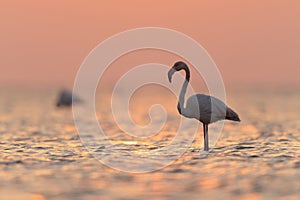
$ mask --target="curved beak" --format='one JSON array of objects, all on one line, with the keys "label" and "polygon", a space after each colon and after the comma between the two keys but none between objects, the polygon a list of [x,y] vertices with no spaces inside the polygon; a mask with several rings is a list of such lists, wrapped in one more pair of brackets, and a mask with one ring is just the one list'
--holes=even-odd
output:
[{"label": "curved beak", "polygon": [[173,68],[171,68],[168,72],[168,78],[170,83],[171,83],[173,74],[177,71]]}]

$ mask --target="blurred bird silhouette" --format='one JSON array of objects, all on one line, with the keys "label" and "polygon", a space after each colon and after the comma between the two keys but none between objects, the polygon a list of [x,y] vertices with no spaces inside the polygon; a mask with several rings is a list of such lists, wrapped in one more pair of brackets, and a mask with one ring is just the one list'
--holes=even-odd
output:
[{"label": "blurred bird silhouette", "polygon": [[72,106],[72,103],[78,103],[82,102],[81,99],[80,99],[76,96],[72,94],[72,92],[65,89],[63,91],[62,89],[58,96],[56,103],[56,106],[59,107],[68,107]]}]

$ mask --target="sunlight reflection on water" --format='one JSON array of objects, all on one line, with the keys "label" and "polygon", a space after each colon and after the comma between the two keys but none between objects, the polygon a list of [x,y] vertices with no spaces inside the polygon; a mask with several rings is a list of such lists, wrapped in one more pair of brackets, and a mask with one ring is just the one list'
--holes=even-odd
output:
[{"label": "sunlight reflection on water", "polygon": [[[300,144],[299,131],[300,107],[299,102],[300,94],[294,93],[289,93],[289,103],[287,104],[283,93],[263,93],[258,94],[233,92],[229,94],[228,104],[240,114],[242,120],[241,124],[226,122],[221,137],[206,159],[199,159],[199,153],[202,143],[201,125],[194,142],[185,154],[170,166],[151,173],[139,174],[124,173],[108,168],[92,157],[83,146],[79,139],[73,122],[71,109],[56,109],[54,105],[55,99],[55,91],[40,91],[26,90],[16,91],[2,90],[0,100],[0,131],[1,135],[0,146],[1,153],[0,158],[0,199],[123,199],[181,199],[185,198],[236,199],[298,199],[300,184]],[[128,157],[128,162],[134,162],[138,165],[143,166],[133,155],[145,156],[156,165],[158,161],[154,158],[156,154],[163,154],[159,147],[170,143],[174,135],[180,119],[176,109],[176,98],[171,96],[163,99],[161,95],[143,103],[137,97],[138,107],[132,108],[132,114],[137,123],[147,123],[147,110],[153,102],[168,100],[163,103],[169,115],[168,122],[163,128],[161,132],[146,140],[138,140],[124,134],[116,127],[103,101],[97,105],[97,114],[113,144],[109,147],[95,147],[95,153],[101,154],[104,159],[120,162],[125,160],[114,160],[113,152],[117,150],[121,151],[124,156]],[[284,111],[281,105],[285,105]]]}]

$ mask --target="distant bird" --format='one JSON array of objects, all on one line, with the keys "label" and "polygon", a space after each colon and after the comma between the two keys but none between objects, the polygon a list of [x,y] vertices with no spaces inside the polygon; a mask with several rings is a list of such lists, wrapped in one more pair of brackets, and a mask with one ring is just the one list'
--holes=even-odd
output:
[{"label": "distant bird", "polygon": [[172,79],[173,74],[177,71],[184,70],[186,74],[185,80],[182,87],[180,94],[178,103],[177,108],[180,114],[188,118],[194,118],[198,120],[203,123],[204,139],[204,151],[209,151],[208,130],[208,124],[221,120],[225,119],[235,121],[240,121],[238,114],[228,107],[220,100],[214,97],[202,94],[197,94],[192,96],[188,98],[185,108],[184,103],[185,95],[190,78],[190,71],[187,65],[184,62],[180,61],[175,63],[173,67],[168,71],[168,77],[170,84]]},{"label": "distant bird", "polygon": [[67,90],[63,90],[59,93],[58,98],[56,104],[57,108],[58,107],[66,106],[64,107],[72,106],[72,103],[77,103],[82,101],[77,97],[75,95],[74,98],[72,92]]}]

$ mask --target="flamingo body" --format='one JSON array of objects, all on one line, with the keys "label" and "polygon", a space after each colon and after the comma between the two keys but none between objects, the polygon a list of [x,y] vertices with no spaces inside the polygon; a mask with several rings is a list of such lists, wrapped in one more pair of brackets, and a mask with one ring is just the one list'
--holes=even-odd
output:
[{"label": "flamingo body", "polygon": [[[227,120],[240,121],[238,116],[232,109],[228,107],[220,100],[214,97],[208,95],[202,94],[197,94],[190,97],[189,97],[186,103],[186,109],[181,114],[186,117],[190,118],[194,118],[205,124],[208,124],[213,123],[217,121],[227,119]],[[194,109],[197,107],[198,105],[198,109]]]}]

